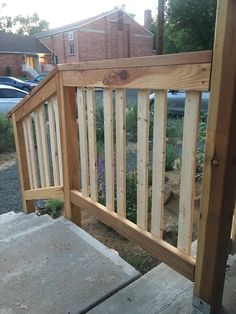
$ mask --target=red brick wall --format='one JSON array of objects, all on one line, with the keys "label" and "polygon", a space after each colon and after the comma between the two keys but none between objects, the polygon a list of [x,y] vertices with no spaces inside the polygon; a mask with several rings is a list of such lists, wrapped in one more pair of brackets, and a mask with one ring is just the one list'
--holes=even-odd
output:
[{"label": "red brick wall", "polygon": [[[117,21],[118,15],[115,13],[90,23],[79,30],[74,30],[74,41],[69,41],[68,36],[68,32],[62,33],[41,39],[39,40],[51,50],[54,55],[57,55],[59,63],[68,63],[88,61],[131,57],[152,55],[152,37],[138,24],[134,20],[125,14],[123,20],[123,30],[119,30]],[[72,57],[69,53],[69,46],[70,42],[74,44],[75,53]]]},{"label": "red brick wall", "polygon": [[8,65],[11,67],[11,75],[14,76],[18,76],[22,75],[22,69],[21,65],[24,64],[24,55],[14,54],[0,54],[0,75],[6,75],[5,67]]}]

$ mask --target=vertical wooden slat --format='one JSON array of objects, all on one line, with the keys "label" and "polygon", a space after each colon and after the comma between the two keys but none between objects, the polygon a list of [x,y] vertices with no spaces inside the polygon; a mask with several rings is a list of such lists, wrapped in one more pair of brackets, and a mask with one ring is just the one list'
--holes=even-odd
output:
[{"label": "vertical wooden slat", "polygon": [[31,162],[32,177],[33,183],[33,188],[38,188],[38,179],[36,161],[35,150],[35,146],[34,142],[32,124],[32,119],[31,115],[30,115],[25,118],[26,120],[26,125],[28,137],[29,150],[29,154]]},{"label": "vertical wooden slat", "polygon": [[51,186],[50,169],[49,157],[48,148],[47,128],[47,126],[45,118],[45,115],[44,104],[37,109],[37,113],[39,120],[39,126],[41,135],[42,147],[43,162],[45,181],[45,186],[47,187]]},{"label": "vertical wooden slat", "polygon": [[75,88],[71,87],[64,87],[61,75],[61,73],[56,75],[56,77],[58,104],[59,116],[60,128],[62,152],[63,179],[64,193],[64,213],[67,218],[71,220],[75,223],[81,225],[81,211],[79,207],[71,203],[70,198],[70,189],[80,190],[79,156],[78,155],[78,135],[77,114],[77,110],[75,94]]},{"label": "vertical wooden slat", "polygon": [[122,217],[126,217],[126,99],[125,90],[121,89],[116,89],[116,97],[115,101],[116,105],[116,165],[117,187],[117,213]]},{"label": "vertical wooden slat", "polygon": [[112,93],[112,89],[104,89],[104,95],[103,93],[104,101],[104,127],[105,149],[105,171],[106,193],[106,207],[111,210],[114,210],[114,163],[113,130],[113,112]]},{"label": "vertical wooden slat", "polygon": [[30,189],[34,189],[33,182],[32,167],[30,155],[30,148],[28,135],[27,126],[26,118],[25,118],[22,123],[23,127],[24,139],[25,143],[26,155],[27,164],[29,179],[29,183]]},{"label": "vertical wooden slat", "polygon": [[51,99],[48,103],[48,110],[49,124],[50,140],[51,146],[52,166],[53,170],[54,186],[56,186],[60,185],[59,172],[58,152],[57,145],[56,135],[55,116],[53,106],[53,100]]},{"label": "vertical wooden slat", "polygon": [[140,90],[138,93],[138,128],[137,151],[137,222],[138,226],[146,230],[147,228],[147,221],[148,199],[148,172],[149,140],[149,94],[148,90]]},{"label": "vertical wooden slat", "polygon": [[152,205],[151,228],[151,233],[157,237],[162,239],[163,227],[164,196],[165,169],[166,147],[166,133],[167,111],[167,90],[160,90],[155,92],[154,111],[153,141],[153,158],[152,181]]},{"label": "vertical wooden slat", "polygon": [[87,91],[87,104],[88,126],[88,134],[89,156],[89,163],[90,185],[90,190],[91,198],[95,201],[97,201],[98,196],[97,179],[97,157],[96,136],[96,115],[95,100],[95,96],[94,89],[92,88],[88,88]]},{"label": "vertical wooden slat", "polygon": [[80,153],[81,173],[82,191],[85,196],[89,196],[89,186],[88,165],[88,152],[87,133],[86,112],[85,97],[85,93],[83,88],[77,88],[77,100],[78,112],[79,134]]},{"label": "vertical wooden slat", "polygon": [[39,164],[40,183],[41,188],[46,186],[45,172],[44,167],[43,153],[42,140],[42,136],[40,128],[39,107],[35,111],[34,116],[35,128],[36,136],[37,148]]},{"label": "vertical wooden slat", "polygon": [[59,117],[58,106],[57,99],[55,96],[53,99],[53,107],[55,115],[55,122],[56,130],[57,148],[58,157],[59,171],[59,179],[60,185],[63,185],[63,178],[62,163],[61,146],[61,139],[60,132]]},{"label": "vertical wooden slat", "polygon": [[20,181],[22,196],[23,206],[23,210],[27,213],[33,212],[34,210],[34,202],[30,200],[26,200],[24,195],[24,191],[30,189],[31,189],[29,178],[29,175],[27,159],[26,153],[27,154],[26,144],[23,127],[23,122],[21,121],[17,123],[16,121],[15,114],[13,114],[12,117],[14,135],[16,151],[17,155],[18,165],[18,169]]},{"label": "vertical wooden slat", "polygon": [[180,190],[179,213],[178,236],[178,248],[187,254],[191,254],[192,232],[194,209],[195,181],[196,167],[197,145],[198,126],[199,118],[199,112],[201,97],[201,92],[187,92],[186,95],[185,106],[184,121],[183,136],[182,155],[181,178]]}]

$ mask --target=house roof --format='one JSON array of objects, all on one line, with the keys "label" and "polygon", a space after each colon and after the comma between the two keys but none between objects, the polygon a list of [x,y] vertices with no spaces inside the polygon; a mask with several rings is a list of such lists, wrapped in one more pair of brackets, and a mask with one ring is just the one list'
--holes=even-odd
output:
[{"label": "house roof", "polygon": [[48,54],[52,52],[42,44],[38,39],[33,36],[24,36],[16,34],[10,34],[3,31],[0,31],[0,53],[18,53],[27,54],[44,53]]},{"label": "house roof", "polygon": [[[124,10],[119,8],[120,9],[115,9],[111,11],[106,12],[92,17],[79,21],[69,24],[56,28],[42,32],[35,34],[36,39],[37,38],[41,38],[67,31],[73,30],[81,28],[90,23],[100,19],[106,16],[108,16],[112,14],[121,10],[127,15],[127,14]],[[134,20],[134,22],[144,29],[149,35],[153,36],[152,32],[147,29],[143,26],[138,23]],[[129,17],[132,19],[133,19],[130,15]]]}]

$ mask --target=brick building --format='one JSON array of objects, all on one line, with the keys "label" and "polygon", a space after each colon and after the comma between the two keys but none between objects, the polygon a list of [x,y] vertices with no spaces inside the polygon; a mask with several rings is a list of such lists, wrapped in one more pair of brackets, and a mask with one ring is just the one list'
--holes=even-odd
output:
[{"label": "brick building", "polygon": [[36,34],[36,38],[52,52],[54,59],[54,63],[71,63],[87,61],[120,58],[125,58],[152,55],[153,35],[150,30],[151,24],[151,10],[145,10],[145,27],[140,25],[130,16],[121,9],[117,9],[88,19],[47,31]]},{"label": "brick building", "polygon": [[23,36],[15,34],[9,34],[2,31],[0,33],[0,75],[8,75],[17,76],[26,75],[31,76],[36,75],[35,71],[39,72],[46,71],[50,70],[52,66],[50,65],[51,61],[51,51],[46,47],[37,39],[33,36]]}]

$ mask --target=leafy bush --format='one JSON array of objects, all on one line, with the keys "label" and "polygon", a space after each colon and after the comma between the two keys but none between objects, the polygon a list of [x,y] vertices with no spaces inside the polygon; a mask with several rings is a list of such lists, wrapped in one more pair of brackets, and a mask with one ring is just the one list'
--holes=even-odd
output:
[{"label": "leafy bush", "polygon": [[104,113],[103,106],[101,105],[97,105],[96,108],[96,138],[98,142],[103,142],[104,140]]},{"label": "leafy bush", "polygon": [[8,152],[13,150],[15,149],[13,132],[12,123],[10,119],[4,114],[0,114],[0,153],[4,152]]},{"label": "leafy bush", "polygon": [[169,118],[167,121],[167,128],[166,135],[168,139],[169,143],[174,144],[175,144],[180,140],[182,140],[183,132],[183,119],[181,118]]},{"label": "leafy bush", "polygon": [[137,142],[137,106],[135,106],[130,108],[129,108],[126,113],[126,127],[127,137],[127,141],[133,142]]},{"label": "leafy bush", "polygon": [[200,118],[198,133],[198,148],[196,166],[196,180],[197,180],[201,181],[203,176],[204,157],[205,147],[206,138],[207,124],[207,114],[203,114]]},{"label": "leafy bush", "polygon": [[62,200],[58,199],[49,199],[47,202],[46,207],[49,211],[49,215],[54,219],[59,217],[60,215],[61,210],[64,204],[64,202]]},{"label": "leafy bush", "polygon": [[166,149],[166,159],[165,170],[168,171],[169,171],[174,169],[175,161],[175,160],[179,158],[178,153],[175,146],[170,144],[167,144]]},{"label": "leafy bush", "polygon": [[5,75],[7,76],[11,76],[12,74],[12,69],[10,65],[6,65],[4,69],[5,71]]}]

